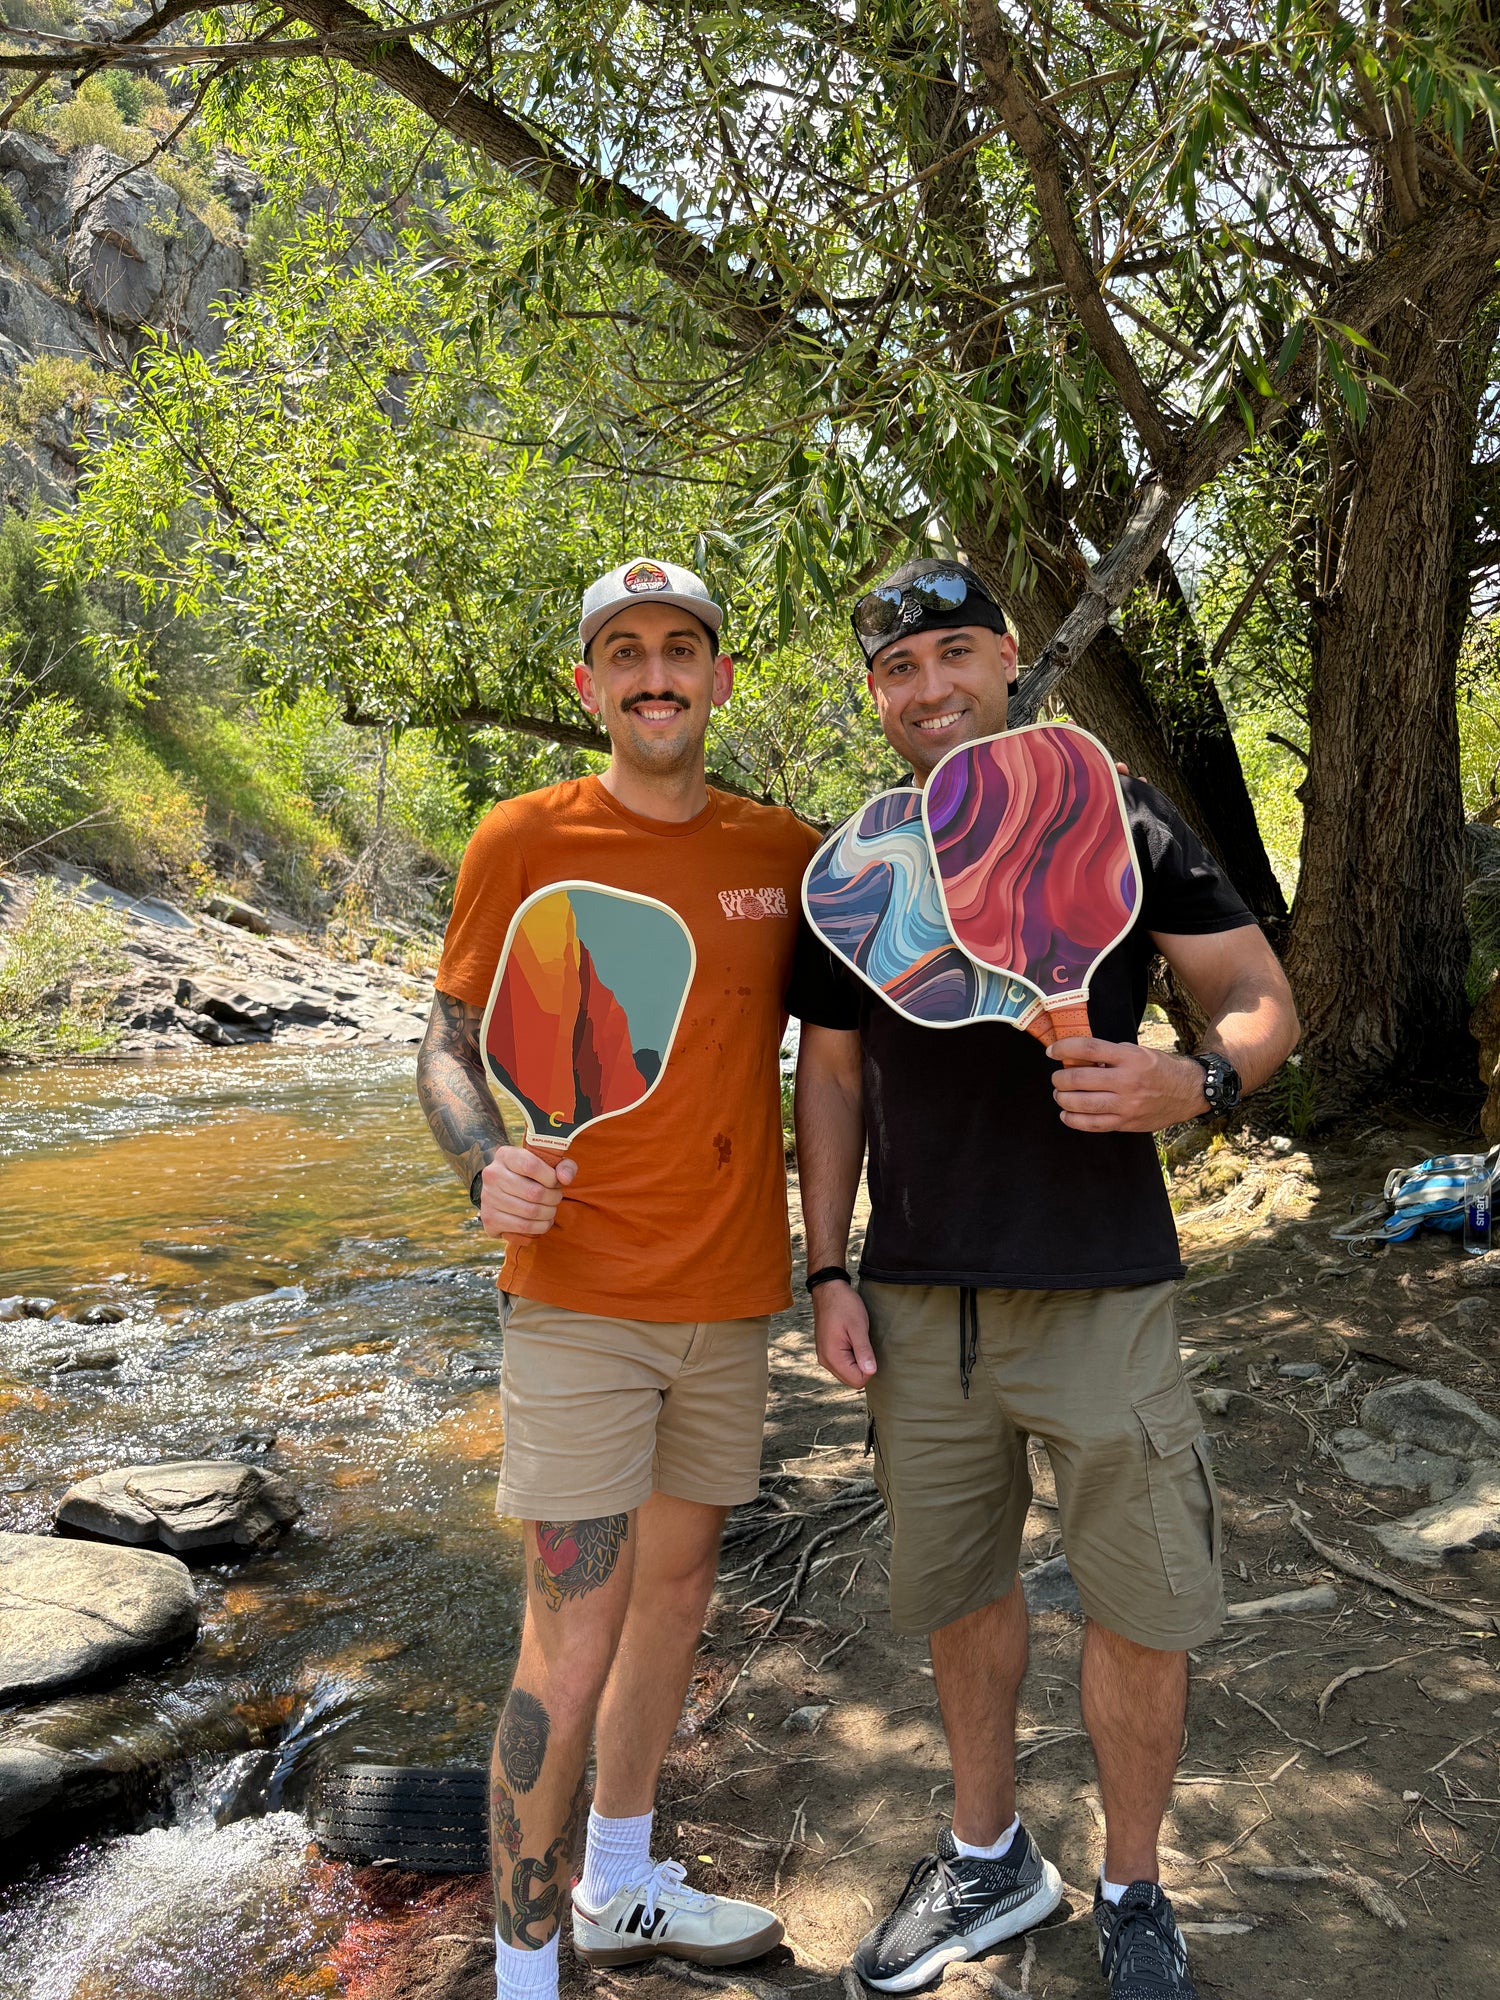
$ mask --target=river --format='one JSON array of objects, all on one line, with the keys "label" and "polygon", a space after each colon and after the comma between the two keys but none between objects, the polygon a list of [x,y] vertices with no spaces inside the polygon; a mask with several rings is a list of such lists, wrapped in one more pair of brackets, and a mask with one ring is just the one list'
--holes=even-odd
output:
[{"label": "river", "polygon": [[[270,1050],[0,1073],[0,1293],[45,1294],[70,1313],[104,1301],[125,1307],[125,1323],[86,1329],[35,1319],[0,1325],[0,1527],[46,1532],[61,1494],[74,1478],[126,1463],[251,1454],[290,1480],[306,1512],[274,1552],[197,1569],[203,1622],[196,1646],[176,1663],[126,1685],[167,1712],[189,1713],[214,1694],[275,1706],[290,1736],[285,1803],[296,1804],[314,1758],[481,1763],[514,1655],[521,1581],[517,1542],[492,1511],[500,1447],[494,1252],[433,1146],[414,1100],[411,1050]],[[0,1891],[0,2000],[255,2000],[329,1988],[305,1982],[348,1918],[348,1873],[306,1859],[307,1825],[291,1810],[218,1825],[212,1803],[222,1769],[187,1768],[168,1823],[84,1846]],[[76,1349],[114,1351],[115,1367],[58,1370]]]}]

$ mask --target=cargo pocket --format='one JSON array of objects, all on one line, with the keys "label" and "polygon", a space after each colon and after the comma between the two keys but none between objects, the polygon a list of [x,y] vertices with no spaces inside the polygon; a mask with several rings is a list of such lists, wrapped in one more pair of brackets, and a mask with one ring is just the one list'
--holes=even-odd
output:
[{"label": "cargo pocket", "polygon": [[1132,1407],[1144,1433],[1147,1483],[1155,1529],[1168,1582],[1174,1596],[1199,1589],[1217,1568],[1220,1557],[1221,1532],[1220,1505],[1201,1415],[1185,1380],[1140,1401]]}]

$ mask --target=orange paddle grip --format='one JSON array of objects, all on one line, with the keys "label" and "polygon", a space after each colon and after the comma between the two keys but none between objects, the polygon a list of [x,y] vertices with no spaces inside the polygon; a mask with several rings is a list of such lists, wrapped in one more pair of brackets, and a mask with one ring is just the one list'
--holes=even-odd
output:
[{"label": "orange paddle grip", "polygon": [[[1086,1037],[1092,1034],[1086,1000],[1076,1000],[1058,1005],[1036,1019],[1029,1030],[1046,1044],[1071,1037]],[[1093,1065],[1075,1058],[1063,1064],[1068,1067],[1087,1067]]]}]

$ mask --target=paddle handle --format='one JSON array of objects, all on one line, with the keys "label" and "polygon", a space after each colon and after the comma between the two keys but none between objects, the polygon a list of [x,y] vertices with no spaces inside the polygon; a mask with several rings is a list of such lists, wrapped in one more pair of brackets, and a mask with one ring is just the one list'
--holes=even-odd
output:
[{"label": "paddle handle", "polygon": [[528,1148],[555,1169],[567,1155],[570,1139],[559,1140],[532,1135],[528,1135]]},{"label": "paddle handle", "polygon": [[[1062,1002],[1051,1007],[1046,1015],[1039,1018],[1038,1026],[1050,1021],[1051,1033],[1044,1039],[1051,1041],[1074,1037],[1086,1037],[1092,1034],[1086,999],[1076,999]],[[1092,1066],[1074,1059],[1063,1064],[1068,1067]]]}]

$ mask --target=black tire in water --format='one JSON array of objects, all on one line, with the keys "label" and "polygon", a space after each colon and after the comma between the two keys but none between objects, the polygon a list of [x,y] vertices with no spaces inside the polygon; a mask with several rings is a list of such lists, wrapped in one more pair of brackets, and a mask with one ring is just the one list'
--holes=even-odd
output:
[{"label": "black tire in water", "polygon": [[315,1839],[327,1858],[364,1863],[389,1863],[409,1870],[442,1874],[480,1874],[489,1870],[487,1777],[482,1768],[433,1768],[351,1764],[330,1767],[321,1774],[314,1793],[311,1816]]}]

